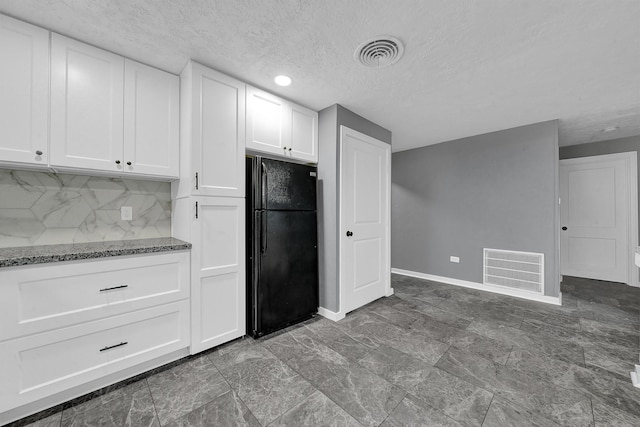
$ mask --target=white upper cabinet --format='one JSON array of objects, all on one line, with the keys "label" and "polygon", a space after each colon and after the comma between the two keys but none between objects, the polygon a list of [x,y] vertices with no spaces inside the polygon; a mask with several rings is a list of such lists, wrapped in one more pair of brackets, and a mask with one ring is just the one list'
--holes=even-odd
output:
[{"label": "white upper cabinet", "polygon": [[51,47],[51,149],[50,163],[53,168],[57,166],[108,171],[123,171],[123,128],[124,58],[102,50],[56,34],[52,34]]},{"label": "white upper cabinet", "polygon": [[318,159],[317,145],[318,133],[318,113],[309,109],[293,104],[291,104],[291,121],[290,127],[292,135],[290,145],[291,150],[288,150],[291,157],[310,162],[317,163]]},{"label": "white upper cabinet", "polygon": [[286,101],[268,93],[249,86],[247,88],[247,137],[246,146],[251,149],[281,155],[288,149],[287,142],[290,138],[286,133],[289,129],[288,122],[287,106]]},{"label": "white upper cabinet", "polygon": [[103,171],[109,174],[146,177],[179,178],[179,80],[176,76],[68,38],[52,33],[51,46],[51,98],[50,167],[71,170]]},{"label": "white upper cabinet", "polygon": [[237,80],[191,61],[182,73],[182,88],[181,109],[182,119],[181,166],[180,195],[199,195],[212,196],[245,197],[245,84]]},{"label": "white upper cabinet", "polygon": [[124,144],[123,167],[126,172],[177,178],[179,169],[179,77],[127,59],[125,59],[124,80]]},{"label": "white upper cabinet", "polygon": [[247,131],[246,148],[251,151],[274,154],[280,156],[311,163],[317,163],[317,131],[318,113],[252,87],[247,86]]},{"label": "white upper cabinet", "polygon": [[47,166],[48,162],[49,55],[49,31],[0,15],[0,56],[3,60],[0,70],[0,162],[14,162]]}]

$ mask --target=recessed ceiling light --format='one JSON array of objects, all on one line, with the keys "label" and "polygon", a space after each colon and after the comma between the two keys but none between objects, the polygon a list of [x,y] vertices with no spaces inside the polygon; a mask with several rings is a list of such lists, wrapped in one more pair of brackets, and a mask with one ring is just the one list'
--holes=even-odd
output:
[{"label": "recessed ceiling light", "polygon": [[610,126],[603,129],[602,128],[602,132],[606,132],[604,133],[616,131],[619,128],[616,126]]},{"label": "recessed ceiling light", "polygon": [[288,86],[292,83],[292,79],[289,77],[285,75],[279,75],[274,78],[275,83],[280,86]]}]

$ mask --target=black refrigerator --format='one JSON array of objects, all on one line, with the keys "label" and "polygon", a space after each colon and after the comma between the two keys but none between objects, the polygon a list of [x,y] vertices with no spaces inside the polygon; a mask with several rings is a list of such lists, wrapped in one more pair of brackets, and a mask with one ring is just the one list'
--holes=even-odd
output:
[{"label": "black refrigerator", "polygon": [[246,166],[247,202],[247,334],[256,338],[310,318],[318,312],[318,268],[316,200],[317,186],[317,168],[261,157],[248,157]]}]

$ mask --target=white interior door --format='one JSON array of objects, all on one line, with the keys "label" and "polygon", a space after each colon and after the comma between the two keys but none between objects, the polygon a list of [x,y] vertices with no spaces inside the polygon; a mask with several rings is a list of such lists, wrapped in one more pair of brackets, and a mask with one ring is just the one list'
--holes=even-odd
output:
[{"label": "white interior door", "polygon": [[630,219],[636,211],[632,208],[630,193],[630,161],[623,155],[607,155],[565,160],[560,161],[561,223],[561,271],[563,275],[582,277],[615,282],[631,283],[630,264],[632,232]]},{"label": "white interior door", "polygon": [[340,226],[340,312],[344,314],[386,295],[390,295],[390,225],[390,160],[391,154],[389,145],[368,136],[345,127],[341,125]]}]

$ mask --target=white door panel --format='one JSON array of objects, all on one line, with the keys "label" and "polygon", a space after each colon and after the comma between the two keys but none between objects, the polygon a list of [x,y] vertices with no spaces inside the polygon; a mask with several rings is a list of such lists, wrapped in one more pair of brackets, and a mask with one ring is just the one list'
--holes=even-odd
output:
[{"label": "white door panel", "polygon": [[244,224],[245,208],[245,199],[237,198],[199,197],[192,230],[193,239],[192,262],[192,341],[191,352],[196,353],[245,335],[245,229]]},{"label": "white door panel", "polygon": [[167,177],[178,177],[179,162],[179,77],[165,72],[127,59],[125,64],[124,127],[124,168],[126,172]]},{"label": "white door panel", "polygon": [[244,197],[245,187],[244,155],[245,147],[245,84],[215,71],[194,63],[193,68],[193,102],[192,106],[193,116],[193,140],[192,161],[194,172],[198,174],[197,187],[194,194],[216,196]]},{"label": "white door panel", "polygon": [[365,135],[341,126],[341,190],[340,202],[341,216],[340,239],[340,284],[341,292],[340,311],[344,314],[388,294],[390,289],[389,228],[390,146]]},{"label": "white door panel", "polygon": [[0,15],[0,55],[3,59],[3,64],[0,68],[0,161],[40,164],[47,167],[48,159],[48,122],[49,88],[49,31]]},{"label": "white door panel", "polygon": [[561,266],[563,275],[583,277],[616,282],[629,283],[630,209],[628,173],[626,160],[612,158],[608,155],[579,159],[563,160],[560,167],[561,213]]},{"label": "white door panel", "polygon": [[123,161],[124,61],[122,57],[56,34],[52,34],[51,51],[51,165],[113,171],[123,171]]}]

